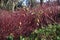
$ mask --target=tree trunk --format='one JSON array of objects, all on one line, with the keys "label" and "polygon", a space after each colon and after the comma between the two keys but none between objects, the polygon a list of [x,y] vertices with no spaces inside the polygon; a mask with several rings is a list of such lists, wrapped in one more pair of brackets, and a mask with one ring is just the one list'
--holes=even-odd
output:
[{"label": "tree trunk", "polygon": [[30,2],[30,6],[33,7],[33,3],[32,0]]},{"label": "tree trunk", "polygon": [[43,4],[43,0],[40,0],[40,4],[42,5]]},{"label": "tree trunk", "polygon": [[4,2],[5,1],[1,0],[1,7],[3,7]]},{"label": "tree trunk", "polygon": [[60,0],[57,0],[58,5],[60,5]]}]

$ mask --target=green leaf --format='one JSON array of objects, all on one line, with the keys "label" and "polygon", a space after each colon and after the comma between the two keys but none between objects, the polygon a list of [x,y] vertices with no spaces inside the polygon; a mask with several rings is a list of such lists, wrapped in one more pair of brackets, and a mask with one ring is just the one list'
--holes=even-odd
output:
[{"label": "green leaf", "polygon": [[24,40],[23,36],[20,36],[20,40]]},{"label": "green leaf", "polygon": [[9,35],[11,36],[8,36],[8,40],[13,40],[13,36]]},{"label": "green leaf", "polygon": [[57,35],[57,40],[60,40],[60,37],[58,36]]}]

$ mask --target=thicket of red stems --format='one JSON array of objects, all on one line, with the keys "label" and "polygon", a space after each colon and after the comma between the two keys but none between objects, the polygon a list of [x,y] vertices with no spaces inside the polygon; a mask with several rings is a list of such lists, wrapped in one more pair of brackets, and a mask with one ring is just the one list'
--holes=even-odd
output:
[{"label": "thicket of red stems", "polygon": [[39,28],[41,28],[41,26],[47,25],[51,23],[59,23],[60,21],[60,6],[45,6],[43,5],[42,7],[38,6],[39,7],[33,8],[31,10],[31,8],[27,10],[28,9],[23,9],[22,7],[21,9],[14,11],[16,12],[11,12],[4,10],[0,10],[0,39],[3,38],[5,38],[11,34],[15,37],[17,37],[21,35],[25,36],[29,36],[30,35],[33,30],[34,32],[34,29]]}]

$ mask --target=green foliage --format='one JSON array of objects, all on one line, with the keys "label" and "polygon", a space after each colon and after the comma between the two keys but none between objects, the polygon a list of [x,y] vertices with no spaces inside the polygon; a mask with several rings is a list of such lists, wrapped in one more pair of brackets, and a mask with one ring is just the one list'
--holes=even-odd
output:
[{"label": "green foliage", "polygon": [[[31,33],[31,35],[27,37],[21,36],[20,35],[20,40],[60,40],[60,24],[52,24],[54,25],[49,24],[48,26],[40,28],[41,29],[36,29],[35,31]],[[8,40],[13,40],[13,36],[9,35],[11,36],[8,36]]]},{"label": "green foliage", "polygon": [[[52,24],[54,25],[50,24],[46,27],[44,27],[40,29],[37,29],[33,32],[31,34],[28,38],[28,40],[60,40],[60,25],[58,24]],[[21,39],[26,40],[27,40],[27,37],[23,37],[26,39],[21,38],[23,39],[20,38],[20,40],[23,40]]]},{"label": "green foliage", "polygon": [[9,35],[7,39],[9,40],[13,40],[13,36]]}]

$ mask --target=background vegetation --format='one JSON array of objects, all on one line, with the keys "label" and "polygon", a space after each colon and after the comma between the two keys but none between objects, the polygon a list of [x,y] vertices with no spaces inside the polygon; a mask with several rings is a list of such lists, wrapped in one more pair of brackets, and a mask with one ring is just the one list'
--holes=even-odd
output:
[{"label": "background vegetation", "polygon": [[[21,36],[20,35],[19,40],[60,40],[60,24],[49,24],[48,26],[37,29],[34,29],[36,30],[32,32],[30,36],[26,37],[25,36]],[[8,35],[8,39],[13,40],[15,40],[12,38],[14,37],[10,35],[9,37]]]},{"label": "background vegetation", "polygon": [[[18,7],[18,2],[19,3],[22,1],[20,0],[21,1],[17,0],[0,0],[0,29],[1,27],[0,34],[0,38],[1,36],[0,40],[4,39],[5,40],[4,38],[6,38],[6,40],[60,40],[60,23],[59,25],[60,21],[60,1],[58,0],[54,3],[58,3],[56,4],[55,4],[52,2],[50,6],[49,2],[50,4],[50,0],[47,2],[47,6],[46,3],[44,6],[43,2],[44,3],[43,1],[45,0],[40,0],[40,2],[38,6],[34,5],[39,3],[35,3],[35,0],[29,0],[30,2],[29,6],[27,7],[28,6],[24,6],[20,4],[19,5],[21,7]],[[14,12],[10,12],[10,9],[11,11],[15,11]],[[9,11],[5,11],[8,10],[9,10]],[[18,9],[19,8],[21,9]],[[16,9],[18,10],[15,10]]]}]

